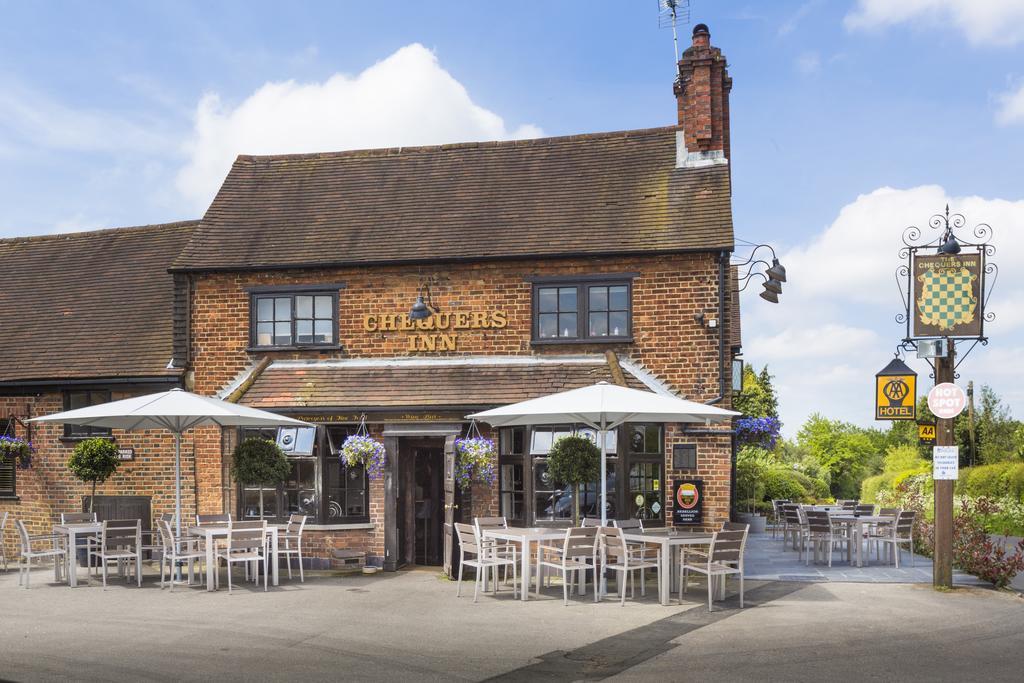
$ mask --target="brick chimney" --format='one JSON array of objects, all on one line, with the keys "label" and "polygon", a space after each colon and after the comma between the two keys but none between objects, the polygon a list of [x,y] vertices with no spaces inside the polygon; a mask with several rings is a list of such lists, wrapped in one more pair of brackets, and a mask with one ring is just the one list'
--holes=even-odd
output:
[{"label": "brick chimney", "polygon": [[727,63],[719,48],[711,47],[709,30],[706,24],[697,24],[693,30],[691,47],[685,50],[678,64],[678,77],[674,85],[678,106],[678,121],[683,131],[677,132],[677,167],[696,167],[727,163],[730,156],[729,117],[729,97],[732,81],[727,71]]}]

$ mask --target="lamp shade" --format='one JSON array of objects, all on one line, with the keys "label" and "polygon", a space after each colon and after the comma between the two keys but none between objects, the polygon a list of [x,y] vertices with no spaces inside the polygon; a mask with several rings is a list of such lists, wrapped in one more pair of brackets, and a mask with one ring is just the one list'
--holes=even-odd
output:
[{"label": "lamp shade", "polygon": [[773,261],[772,266],[765,272],[770,278],[782,282],[786,282],[786,268],[780,264],[779,260],[776,257]]},{"label": "lamp shade", "polygon": [[781,282],[773,278],[767,280],[763,285],[765,290],[778,294],[782,294],[782,287]]},{"label": "lamp shade", "polygon": [[422,295],[419,295],[410,310],[409,315],[409,320],[422,320],[430,317],[431,311],[424,302]]},{"label": "lamp shade", "polygon": [[946,241],[938,248],[937,252],[940,254],[947,254],[952,255],[960,253],[961,248],[955,237],[950,233],[947,237]]},{"label": "lamp shade", "polygon": [[772,303],[778,303],[778,297],[776,293],[769,290],[765,289],[758,295],[763,299]]}]

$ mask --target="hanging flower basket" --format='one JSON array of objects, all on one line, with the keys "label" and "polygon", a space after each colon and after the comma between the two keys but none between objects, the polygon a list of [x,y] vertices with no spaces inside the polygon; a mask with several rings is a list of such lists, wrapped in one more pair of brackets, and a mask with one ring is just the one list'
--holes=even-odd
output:
[{"label": "hanging flower basket", "polygon": [[474,481],[490,485],[494,483],[496,478],[495,474],[494,457],[496,450],[494,441],[482,437],[473,422],[467,437],[456,439],[455,444],[456,459],[455,468],[455,480],[460,489],[465,490],[469,488]]},{"label": "hanging flower basket", "polygon": [[361,420],[356,433],[347,437],[340,448],[340,458],[347,467],[365,467],[370,477],[377,478],[382,476],[386,461],[386,449],[382,444],[369,436],[365,423],[365,415]]},{"label": "hanging flower basket", "polygon": [[31,466],[32,454],[34,449],[31,443],[16,437],[0,436],[0,461],[9,462],[14,462],[19,469],[25,469]]}]

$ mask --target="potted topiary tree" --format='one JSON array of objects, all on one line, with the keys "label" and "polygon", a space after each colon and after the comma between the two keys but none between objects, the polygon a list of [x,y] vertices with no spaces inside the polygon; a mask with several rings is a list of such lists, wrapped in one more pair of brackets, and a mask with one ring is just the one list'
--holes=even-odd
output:
[{"label": "potted topiary tree", "polygon": [[561,482],[570,486],[574,490],[573,521],[574,526],[579,526],[579,509],[580,487],[584,484],[597,480],[600,474],[600,463],[601,451],[589,438],[578,435],[560,437],[552,446],[548,455],[548,471],[554,481]]},{"label": "potted topiary tree", "polygon": [[233,462],[231,468],[232,477],[241,484],[259,486],[260,518],[264,517],[264,503],[263,488],[269,486],[276,486],[287,478],[291,470],[287,457],[277,444],[271,440],[254,437],[245,440],[238,444],[233,453]]},{"label": "potted topiary tree", "polygon": [[90,438],[79,442],[75,447],[68,461],[67,466],[75,477],[84,482],[92,484],[89,512],[94,512],[94,504],[97,484],[105,482],[116,470],[120,462],[116,445],[108,439],[102,438]]}]

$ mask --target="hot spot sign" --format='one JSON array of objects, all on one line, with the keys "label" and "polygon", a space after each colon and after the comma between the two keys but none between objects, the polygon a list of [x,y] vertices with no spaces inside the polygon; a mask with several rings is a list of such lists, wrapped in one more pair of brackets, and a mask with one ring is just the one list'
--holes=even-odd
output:
[{"label": "hot spot sign", "polygon": [[885,368],[876,374],[875,411],[875,420],[916,420],[916,373],[900,359],[894,358]]},{"label": "hot spot sign", "polygon": [[932,388],[928,395],[928,403],[929,409],[938,419],[952,419],[959,415],[966,406],[966,395],[962,388],[952,383],[945,382],[938,384]]}]

